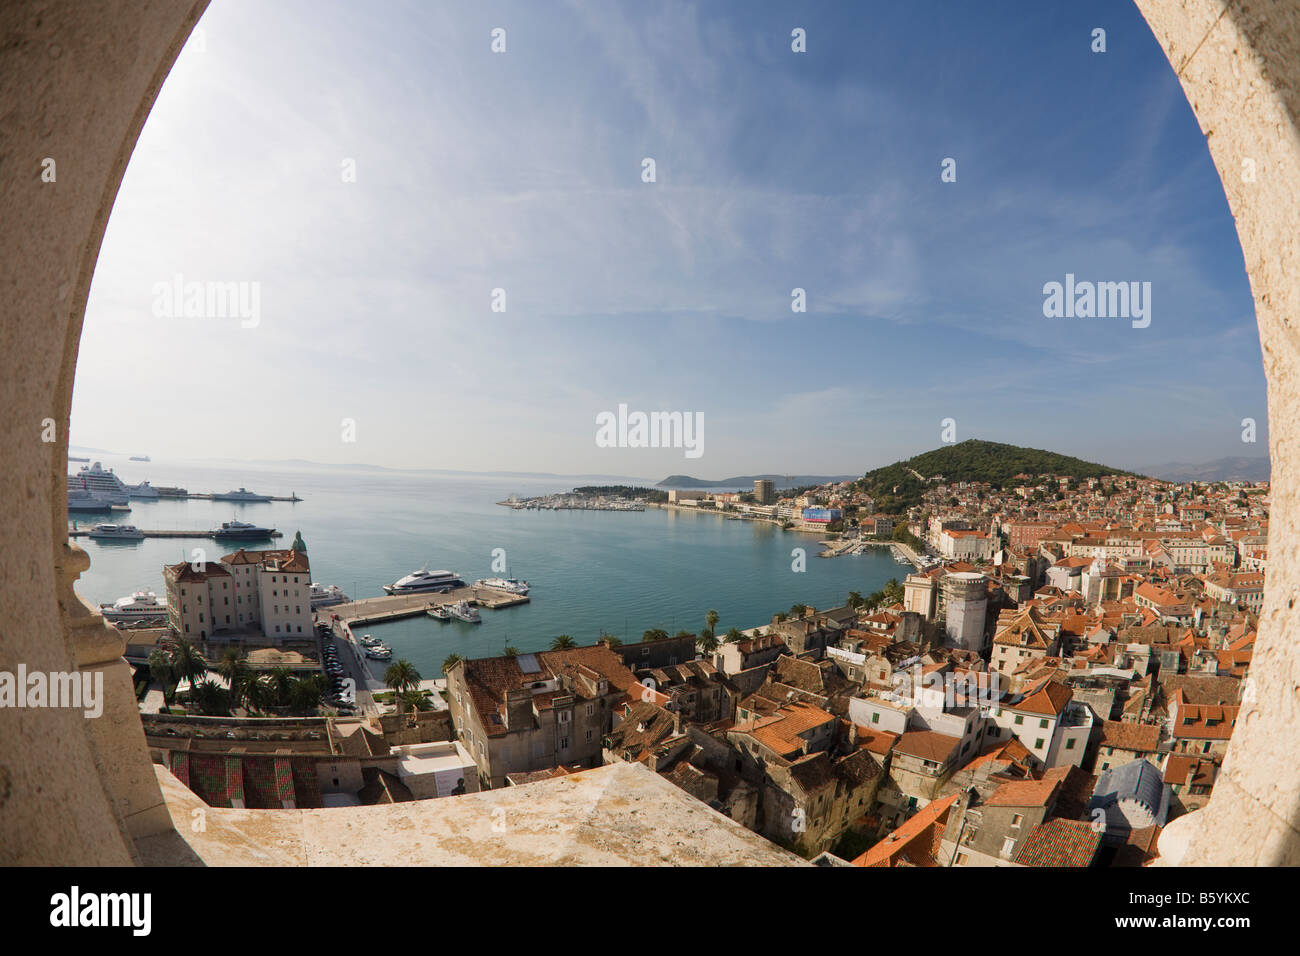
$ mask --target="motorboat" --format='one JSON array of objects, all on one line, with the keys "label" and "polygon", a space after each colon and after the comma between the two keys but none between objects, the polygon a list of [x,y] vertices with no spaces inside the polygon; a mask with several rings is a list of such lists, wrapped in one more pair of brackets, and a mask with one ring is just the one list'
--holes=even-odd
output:
[{"label": "motorboat", "polygon": [[136,541],[144,539],[145,534],[133,525],[98,524],[88,533],[88,537],[95,540],[131,540]]},{"label": "motorboat", "polygon": [[436,605],[428,609],[427,615],[440,620],[451,620],[453,616],[447,605]]},{"label": "motorboat", "polygon": [[100,604],[100,612],[104,619],[112,623],[131,623],[152,620],[165,621],[168,615],[168,605],[160,600],[153,591],[141,590],[119,599],[112,604]]},{"label": "motorboat", "polygon": [[214,529],[211,533],[216,540],[265,540],[274,537],[274,529],[261,527],[248,523],[233,520],[229,522],[223,522],[219,529]]},{"label": "motorboat", "polygon": [[454,618],[467,623],[481,623],[481,617],[479,611],[467,602],[462,600],[447,606],[450,613]]},{"label": "motorboat", "polygon": [[475,587],[497,590],[518,595],[527,595],[530,588],[527,582],[514,578],[488,578],[475,581]]},{"label": "motorboat", "polygon": [[456,572],[444,570],[430,571],[427,564],[421,569],[411,573],[391,584],[383,586],[383,590],[390,595],[425,592],[445,592],[464,586],[464,582]]}]

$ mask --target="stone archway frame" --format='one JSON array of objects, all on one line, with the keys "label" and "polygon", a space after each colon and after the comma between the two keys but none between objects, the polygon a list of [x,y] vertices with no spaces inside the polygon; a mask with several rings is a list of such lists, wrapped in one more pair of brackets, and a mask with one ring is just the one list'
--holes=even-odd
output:
[{"label": "stone archway frame", "polygon": [[[0,863],[129,864],[139,860],[133,843],[172,826],[138,722],[121,636],[73,594],[73,583],[89,561],[66,537],[67,432],[77,354],[90,282],[111,208],[139,132],[176,57],[204,10],[208,0],[52,0],[39,4],[0,6],[0,384],[6,473],[0,496],[0,669],[102,670],[108,699],[105,717],[93,722],[71,712],[0,710]],[[1251,284],[1267,375],[1273,486],[1268,579],[1250,686],[1220,778],[1208,807],[1166,828],[1161,845],[1185,863],[1300,863],[1300,664],[1292,634],[1299,633],[1297,548],[1300,417],[1300,7],[1290,0],[1135,0],[1176,72],[1208,142],[1234,216]],[[42,160],[57,162],[57,181],[42,182]],[[54,441],[40,440],[48,419],[55,425]]]}]

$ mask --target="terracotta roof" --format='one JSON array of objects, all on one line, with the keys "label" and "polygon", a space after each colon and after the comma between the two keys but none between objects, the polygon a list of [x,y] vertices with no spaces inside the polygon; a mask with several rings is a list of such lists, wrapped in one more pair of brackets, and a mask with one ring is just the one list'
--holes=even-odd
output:
[{"label": "terracotta roof", "polygon": [[947,821],[950,809],[957,799],[959,794],[953,794],[928,804],[912,817],[874,846],[852,861],[855,866],[870,867],[891,867],[900,865],[937,866],[933,855],[935,845]]},{"label": "terracotta roof", "polygon": [[1101,832],[1095,831],[1089,822],[1052,818],[1036,826],[1016,852],[1012,862],[1029,867],[1086,867],[1093,862],[1101,841]]},{"label": "terracotta roof", "polygon": [[1101,745],[1139,753],[1153,753],[1157,750],[1161,728],[1157,725],[1107,720],[1102,722]]},{"label": "terracotta roof", "polygon": [[1058,787],[1058,780],[1035,780],[1009,781],[1000,785],[984,803],[988,806],[1011,807],[1049,807]]},{"label": "terracotta roof", "polygon": [[942,763],[947,760],[961,745],[961,739],[932,731],[910,731],[900,735],[894,746],[894,752]]}]

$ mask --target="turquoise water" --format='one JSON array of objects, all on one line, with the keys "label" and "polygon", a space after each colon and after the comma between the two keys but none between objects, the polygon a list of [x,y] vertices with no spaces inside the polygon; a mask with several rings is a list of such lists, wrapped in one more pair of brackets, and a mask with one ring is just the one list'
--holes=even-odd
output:
[{"label": "turquoise water", "polygon": [[[296,470],[266,466],[215,467],[207,464],[137,463],[103,457],[129,483],[148,478],[154,485],[180,485],[194,492],[225,491],[243,485],[258,493],[303,496],[301,503],[235,504],[202,500],[133,502],[132,514],[101,518],[148,529],[207,528],[233,517],[284,531],[274,546],[287,547],[296,531],[302,531],[316,582],[339,585],[351,597],[381,596],[381,586],[425,564],[458,572],[467,582],[492,575],[492,550],[504,548],[510,573],[531,583],[530,604],[497,611],[482,610],[482,624],[443,622],[424,616],[363,628],[391,645],[396,658],[408,658],[426,678],[439,676],[441,660],[454,651],[470,657],[498,655],[507,644],[526,652],[546,648],[555,636],[568,633],[580,643],[593,643],[604,630],[631,642],[649,628],[700,630],[710,607],[720,612],[719,630],[756,626],[798,602],[825,608],[843,602],[851,590],[866,594],[908,571],[881,548],[864,555],[820,560],[817,535],[783,531],[771,525],[651,508],[643,512],[515,511],[494,504],[513,493],[526,496],[563,491],[588,480],[346,471],[306,467]],[[210,559],[233,549],[208,540],[147,539],[143,542],[102,544],[80,538],[92,561],[76,589],[97,604],[145,587],[163,594],[162,565],[182,560],[193,547],[207,548]],[[792,571],[794,547],[807,551],[806,572]]]}]

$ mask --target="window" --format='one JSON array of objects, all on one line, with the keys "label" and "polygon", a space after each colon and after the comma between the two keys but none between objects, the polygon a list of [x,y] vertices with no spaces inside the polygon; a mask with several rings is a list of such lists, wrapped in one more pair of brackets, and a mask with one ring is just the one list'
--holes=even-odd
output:
[{"label": "window", "polygon": [[1022,715],[1016,715],[1013,722],[1017,725],[1023,725],[1024,719]]},{"label": "window", "polygon": [[1041,749],[1044,744],[1043,738],[1037,738],[1035,745],[1035,749]]},{"label": "window", "polygon": [[1015,845],[1015,838],[1009,837],[1004,842],[1001,853],[1003,858],[1008,858],[1010,857]]},{"label": "window", "polygon": [[1011,823],[1011,827],[1018,828],[1022,825],[1024,818],[1023,814],[1018,813],[1013,815]]},{"label": "window", "polygon": [[1045,729],[1048,725],[1048,719],[1044,718],[1040,720],[1040,729]]},{"label": "window", "polygon": [[586,707],[586,716],[592,716],[594,712],[594,705],[588,704]]},{"label": "window", "polygon": [[1074,748],[1076,742],[1076,738],[1069,738],[1066,742],[1066,749],[1069,750]]},{"label": "window", "polygon": [[871,723],[875,724],[879,722],[879,713],[872,713]]},{"label": "window", "polygon": [[559,749],[564,750],[569,749],[569,738],[566,736],[560,738],[559,745]]}]

